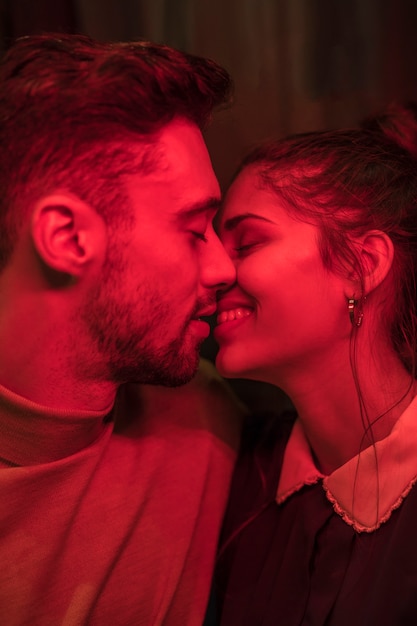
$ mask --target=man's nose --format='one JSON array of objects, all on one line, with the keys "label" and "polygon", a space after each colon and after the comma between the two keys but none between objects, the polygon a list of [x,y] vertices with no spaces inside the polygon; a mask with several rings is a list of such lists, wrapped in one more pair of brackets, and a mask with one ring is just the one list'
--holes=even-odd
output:
[{"label": "man's nose", "polygon": [[202,277],[202,282],[205,287],[213,289],[222,290],[226,289],[232,285],[236,279],[236,270],[233,262],[226,251],[215,231],[211,229],[207,236],[206,254],[203,258],[201,271]]}]

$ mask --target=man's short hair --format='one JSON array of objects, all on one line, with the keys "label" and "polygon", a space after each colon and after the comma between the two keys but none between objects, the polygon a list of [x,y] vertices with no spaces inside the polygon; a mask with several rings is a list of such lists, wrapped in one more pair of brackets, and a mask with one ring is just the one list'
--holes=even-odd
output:
[{"label": "man's short hair", "polygon": [[19,38],[5,55],[0,65],[0,270],[4,268],[12,252],[21,225],[24,221],[28,206],[38,197],[60,187],[73,192],[96,208],[110,225],[128,218],[122,180],[124,175],[149,170],[158,165],[158,155],[151,149],[159,131],[175,118],[184,118],[204,129],[214,108],[229,102],[231,97],[231,81],[227,72],[213,61],[185,53],[163,45],[142,41],[123,43],[102,43],[81,35],[50,34]]}]

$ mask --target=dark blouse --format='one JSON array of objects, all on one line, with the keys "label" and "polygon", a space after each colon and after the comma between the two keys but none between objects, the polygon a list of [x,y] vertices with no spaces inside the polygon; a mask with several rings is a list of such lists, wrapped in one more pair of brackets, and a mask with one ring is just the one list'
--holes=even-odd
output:
[{"label": "dark blouse", "polygon": [[358,532],[338,515],[326,495],[321,482],[303,487],[278,506],[275,499],[285,446],[293,425],[293,419],[274,419],[261,427],[251,424],[244,435],[242,452],[233,480],[231,497],[224,525],[216,581],[222,626],[417,626],[417,488],[413,486],[400,507],[393,510],[388,520],[373,532]]}]

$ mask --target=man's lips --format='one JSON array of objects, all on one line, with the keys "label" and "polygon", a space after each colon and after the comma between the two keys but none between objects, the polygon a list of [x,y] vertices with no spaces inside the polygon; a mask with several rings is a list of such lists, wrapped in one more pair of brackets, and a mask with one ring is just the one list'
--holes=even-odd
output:
[{"label": "man's lips", "polygon": [[190,321],[190,325],[189,326],[193,333],[197,334],[202,340],[206,339],[210,333],[210,327],[209,318],[215,314],[216,310],[215,305],[211,305],[197,310],[193,315]]},{"label": "man's lips", "polygon": [[201,318],[210,317],[214,315],[216,313],[217,309],[215,305],[211,305],[197,310],[198,311],[194,314],[192,319],[196,320],[200,320]]}]

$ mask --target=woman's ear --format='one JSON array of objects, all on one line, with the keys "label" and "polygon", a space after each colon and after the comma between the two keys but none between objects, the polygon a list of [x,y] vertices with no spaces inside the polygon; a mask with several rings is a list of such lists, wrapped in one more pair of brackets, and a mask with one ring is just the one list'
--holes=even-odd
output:
[{"label": "woman's ear", "polygon": [[81,275],[89,264],[97,258],[103,258],[106,245],[106,227],[103,219],[92,207],[71,194],[54,194],[43,198],[38,201],[32,214],[31,235],[34,246],[40,258],[50,269],[73,276]]},{"label": "woman's ear", "polygon": [[383,282],[391,269],[394,257],[394,247],[391,239],[385,232],[378,230],[369,231],[361,238],[357,240],[355,246],[362,268],[362,273],[363,281],[360,285],[356,280],[356,285],[346,297],[358,297],[361,295],[368,295]]}]

